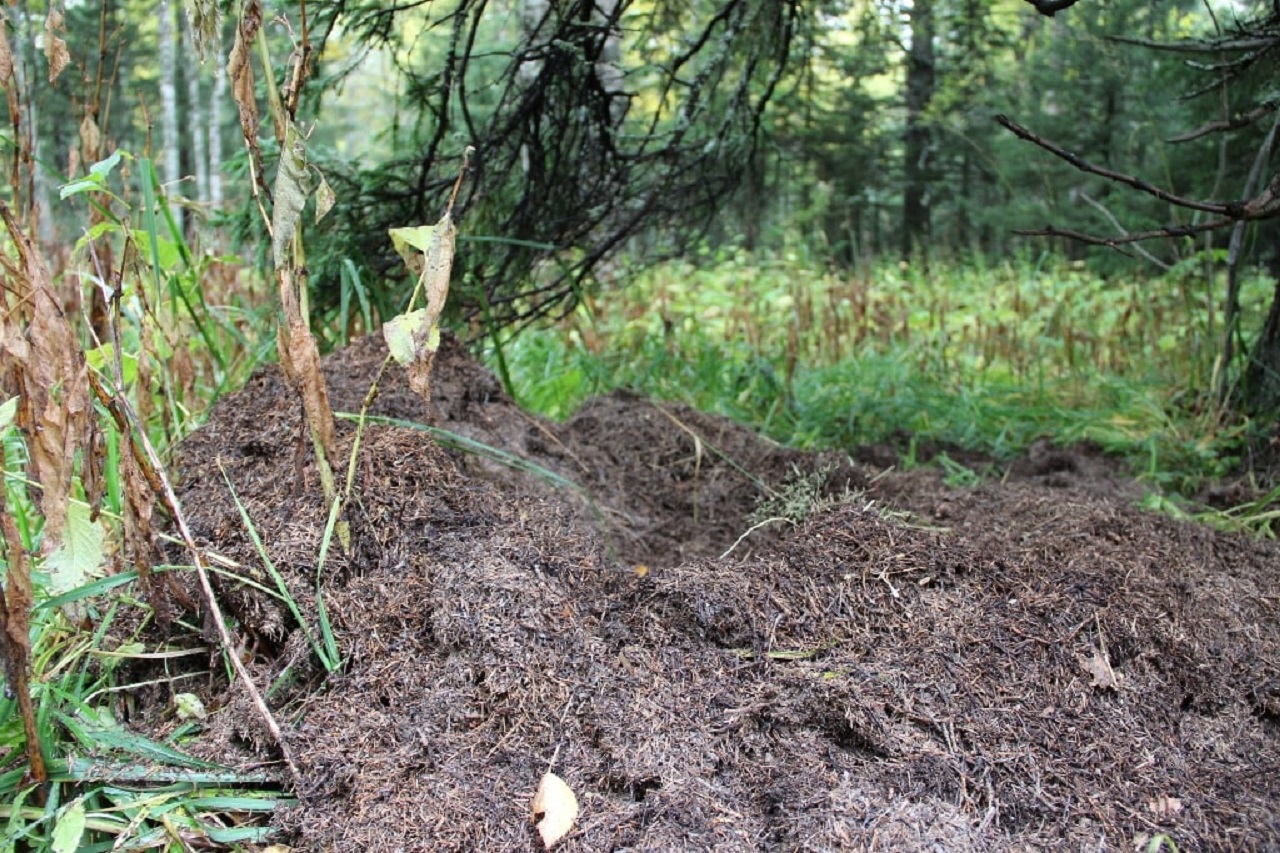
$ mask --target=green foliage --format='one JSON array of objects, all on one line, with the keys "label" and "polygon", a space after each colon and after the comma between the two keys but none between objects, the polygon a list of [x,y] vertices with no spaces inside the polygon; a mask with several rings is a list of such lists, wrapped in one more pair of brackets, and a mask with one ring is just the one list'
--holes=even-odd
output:
[{"label": "green foliage", "polygon": [[[183,637],[199,637],[201,626],[177,623],[170,642],[156,642],[146,633],[155,615],[140,589],[137,569],[102,575],[119,545],[127,490],[121,463],[123,440],[118,425],[104,409],[97,412],[105,452],[101,503],[92,512],[83,495],[70,506],[67,534],[59,550],[41,557],[42,520],[31,496],[36,485],[26,480],[27,449],[10,416],[3,420],[5,499],[33,568],[36,603],[32,613],[31,693],[37,714],[40,749],[51,770],[51,784],[37,790],[14,763],[26,746],[15,697],[0,698],[0,751],[10,769],[0,775],[0,849],[63,851],[169,846],[177,835],[224,844],[263,841],[270,832],[262,826],[234,826],[283,802],[272,780],[190,759],[181,744],[200,728],[199,718],[187,719],[163,742],[140,737],[116,721],[130,711],[130,693],[144,687],[173,690],[177,702],[182,676],[157,675],[156,663],[206,652],[203,641],[184,647]],[[265,353],[265,313],[255,300],[236,259],[194,252],[177,226],[150,161],[117,151],[60,188],[62,214],[87,218],[92,223],[73,247],[68,266],[88,272],[67,280],[88,307],[104,292],[114,296],[101,307],[116,317],[110,324],[104,314],[85,335],[85,360],[107,390],[146,416],[145,427],[156,445],[168,448],[197,425],[203,409],[226,388],[241,383]],[[183,569],[157,566],[156,573]],[[193,717],[191,702],[181,716]]]},{"label": "green foliage", "polygon": [[[1202,404],[1210,389],[1218,338],[1211,298],[1217,284],[1183,276],[1117,281],[1090,274],[1084,267],[1045,259],[921,270],[900,265],[881,265],[859,274],[815,273],[794,258],[768,259],[737,252],[703,268],[681,261],[639,272],[626,290],[604,293],[557,327],[525,333],[504,346],[516,393],[523,404],[554,417],[567,417],[586,397],[622,387],[725,414],[788,444],[816,448],[888,442],[904,450],[926,441],[1011,459],[1044,435],[1063,443],[1091,441],[1127,459],[1157,489],[1189,489],[1233,467],[1250,424],[1223,420]],[[1256,275],[1245,283],[1245,316],[1255,319],[1265,310],[1271,286]],[[954,463],[949,476],[966,482],[971,476]]]}]

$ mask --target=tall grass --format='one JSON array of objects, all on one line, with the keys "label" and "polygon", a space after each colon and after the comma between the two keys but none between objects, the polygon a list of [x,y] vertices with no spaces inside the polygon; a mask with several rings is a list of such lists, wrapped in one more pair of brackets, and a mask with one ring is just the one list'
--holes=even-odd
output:
[{"label": "tall grass", "polygon": [[[1161,486],[1185,488],[1230,469],[1249,424],[1223,416],[1205,402],[1213,381],[1219,338],[1216,306],[1223,284],[1196,271],[1163,278],[1109,279],[1049,257],[918,267],[888,263],[855,272],[814,269],[795,256],[759,258],[737,251],[695,263],[678,261],[634,273],[623,288],[599,291],[559,325],[525,334],[504,346],[516,395],[523,404],[553,417],[565,418],[589,396],[624,387],[728,415],[786,443],[809,448],[932,441],[1009,458],[1044,436],[1060,442],[1092,441],[1126,458]],[[1244,328],[1257,328],[1271,288],[1253,276],[1243,286]]]},{"label": "tall grass", "polygon": [[[27,478],[28,450],[11,414],[0,418],[4,454],[4,501],[32,567],[30,689],[37,716],[38,745],[50,772],[47,784],[32,785],[23,762],[26,737],[12,690],[0,698],[0,850],[191,849],[191,844],[262,842],[270,832],[251,817],[271,811],[282,800],[278,785],[265,774],[243,774],[185,755],[183,745],[202,727],[203,709],[195,698],[198,680],[167,671],[179,658],[208,655],[201,625],[175,621],[166,632],[149,631],[156,617],[140,583],[141,569],[121,564],[126,493],[121,457],[126,451],[121,427],[100,404],[95,410],[104,459],[100,502],[91,510],[87,488],[77,485],[69,518],[69,547],[57,566],[41,552],[44,521],[39,512],[38,485]],[[106,288],[103,271],[117,258],[118,313],[108,336],[84,323],[81,344],[90,368],[113,396],[140,414],[151,442],[168,449],[197,426],[205,409],[223,392],[239,385],[274,346],[266,288],[234,258],[196,250],[176,226],[147,159],[136,160],[135,186],[115,168],[134,159],[118,152],[63,188],[64,205],[73,206],[91,192],[97,220],[64,260],[64,272],[57,284],[70,304],[89,303],[94,288]],[[167,694],[171,701],[169,734],[161,741],[137,735],[121,722],[136,710],[131,697],[138,691]],[[153,577],[192,567],[152,566]],[[0,557],[0,574],[8,572],[11,552]]]}]

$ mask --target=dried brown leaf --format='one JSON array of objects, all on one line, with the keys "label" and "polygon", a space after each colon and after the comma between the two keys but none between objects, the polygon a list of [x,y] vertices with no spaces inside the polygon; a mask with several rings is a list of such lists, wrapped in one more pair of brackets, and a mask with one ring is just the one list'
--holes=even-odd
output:
[{"label": "dried brown leaf", "polygon": [[1118,689],[1120,680],[1112,668],[1105,652],[1093,647],[1089,658],[1077,655],[1077,660],[1086,673],[1091,676],[1091,686],[1101,689]]},{"label": "dried brown leaf", "polygon": [[79,131],[80,139],[80,152],[84,163],[93,163],[99,159],[100,145],[100,133],[97,123],[91,114],[86,114],[80,125]]},{"label": "dried brown leaf", "polygon": [[54,3],[50,8],[46,17],[44,32],[44,44],[45,54],[49,64],[49,82],[55,82],[70,61],[70,55],[65,41],[58,34],[66,31],[64,16],[62,10]]},{"label": "dried brown leaf", "polygon": [[0,85],[7,85],[14,72],[12,52],[7,36],[7,18],[0,12]]},{"label": "dried brown leaf", "polygon": [[189,29],[197,55],[202,63],[211,55],[217,55],[222,21],[218,0],[189,0],[186,4]]},{"label": "dried brown leaf", "polygon": [[72,486],[76,453],[87,446],[91,411],[87,367],[77,338],[53,292],[50,274],[42,256],[6,206],[0,208],[18,256],[17,274],[9,281],[15,295],[26,294],[22,302],[25,311],[6,311],[0,351],[7,359],[21,393],[17,421],[27,439],[31,475],[41,484],[40,504],[45,521],[41,550],[46,555],[54,552],[62,542]]},{"label": "dried brown leaf", "polygon": [[249,150],[251,163],[258,185],[265,190],[261,152],[258,140],[260,125],[251,60],[252,45],[262,24],[262,10],[258,0],[248,0],[243,7],[233,46],[228,58],[227,72],[233,98],[237,105],[242,134]]},{"label": "dried brown leaf", "polygon": [[301,397],[307,420],[327,459],[333,460],[334,436],[333,418],[324,378],[320,370],[320,358],[314,339],[301,311],[292,271],[286,267],[277,270],[280,300],[285,317],[278,334],[278,350],[286,377]]}]

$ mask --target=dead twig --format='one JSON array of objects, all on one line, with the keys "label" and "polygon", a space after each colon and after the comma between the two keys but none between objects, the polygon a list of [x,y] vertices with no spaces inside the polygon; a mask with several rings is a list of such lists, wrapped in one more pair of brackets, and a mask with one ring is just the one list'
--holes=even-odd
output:
[{"label": "dead twig", "polygon": [[101,402],[113,411],[124,415],[137,438],[136,445],[144,451],[146,463],[143,467],[149,483],[160,485],[160,495],[180,533],[182,540],[192,557],[205,601],[218,632],[224,652],[229,659],[238,679],[242,682],[262,720],[278,747],[294,781],[295,795],[304,798],[301,773],[281,730],[248,672],[233,642],[210,581],[204,555],[192,536],[183,510],[174,490],[165,473],[161,461],[136,412],[125,396],[116,390],[104,387],[100,378],[90,371],[92,387]]},{"label": "dead twig", "polygon": [[1137,177],[1095,165],[1060,146],[1042,137],[1004,115],[997,115],[994,120],[1020,138],[1046,150],[1083,172],[1094,174],[1128,186],[1176,206],[1227,217],[1231,220],[1244,218],[1246,202],[1207,202],[1180,196],[1155,186]]},{"label": "dead twig", "polygon": [[1223,218],[1192,225],[1177,225],[1137,232],[1132,232],[1116,237],[1103,237],[1049,225],[1041,229],[1031,230],[1013,230],[1015,234],[1022,236],[1036,236],[1063,237],[1089,244],[1117,248],[1124,245],[1152,239],[1185,237],[1233,225],[1237,220],[1229,218]]}]

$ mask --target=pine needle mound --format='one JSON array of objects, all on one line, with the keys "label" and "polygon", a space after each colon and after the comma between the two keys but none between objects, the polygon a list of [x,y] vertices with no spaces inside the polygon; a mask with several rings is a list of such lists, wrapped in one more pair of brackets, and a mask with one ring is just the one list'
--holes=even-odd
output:
[{"label": "pine needle mound", "polygon": [[[385,417],[429,422],[524,458],[582,488],[563,490],[541,475],[441,446],[427,434],[403,426],[371,425],[359,451],[352,554],[334,556],[325,571],[324,600],[347,664],[321,684],[291,616],[250,588],[224,581],[222,593],[256,649],[251,669],[264,686],[295,663],[294,681],[272,699],[307,782],[306,804],[275,817],[299,850],[542,850],[529,803],[548,769],[566,781],[581,805],[577,823],[555,850],[1018,850],[1033,846],[1125,850],[1165,832],[1184,850],[1277,849],[1280,824],[1280,548],[1133,510],[1093,465],[1022,466],[1004,482],[950,490],[931,472],[899,473],[777,447],[726,421],[621,394],[596,402],[564,425],[520,413],[489,374],[448,339],[437,354],[433,413],[390,371],[373,411]],[[305,447],[299,452],[299,406],[272,369],[223,402],[183,449],[183,497],[197,535],[216,551],[251,567],[260,563],[216,465],[221,461],[300,604],[311,602],[325,512]],[[206,732],[205,754],[233,764],[273,757],[244,703],[231,699]],[[356,411],[386,352],[369,338],[326,360],[334,409]],[[815,494],[814,509],[745,536],[757,509],[801,481]],[[338,446],[350,448],[353,425],[341,424]]]}]

